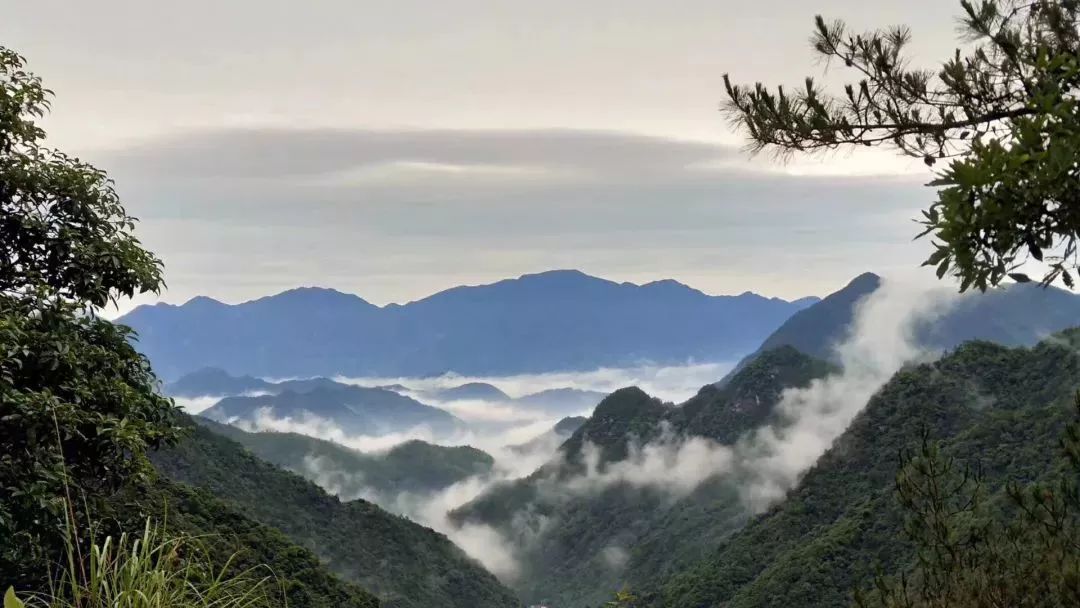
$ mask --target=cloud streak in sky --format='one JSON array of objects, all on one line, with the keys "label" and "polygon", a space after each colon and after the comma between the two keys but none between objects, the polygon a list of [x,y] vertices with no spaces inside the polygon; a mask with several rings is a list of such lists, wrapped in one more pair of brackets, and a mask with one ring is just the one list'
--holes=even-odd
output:
[{"label": "cloud streak in sky", "polygon": [[744,159],[736,147],[617,132],[554,129],[536,130],[396,130],[239,128],[196,131],[160,138],[101,155],[113,167],[148,177],[177,177],[287,180],[302,177],[344,175],[356,169],[392,166],[412,166],[437,171],[455,168],[476,170],[519,169],[522,176],[573,174],[582,177],[593,175],[641,176],[701,170]]},{"label": "cloud streak in sky", "polygon": [[167,263],[170,302],[202,294],[233,302],[303,285],[334,287],[380,303],[406,301],[441,289],[556,268],[576,268],[618,280],[643,281],[674,278],[714,294],[754,292],[791,298],[826,292],[868,267],[884,273],[918,265],[924,244],[911,242],[914,218],[927,197],[919,177],[795,176],[749,160],[731,146],[614,132],[559,130],[407,130],[240,128],[185,132],[92,154],[113,175],[132,212],[142,219],[138,233]]}]

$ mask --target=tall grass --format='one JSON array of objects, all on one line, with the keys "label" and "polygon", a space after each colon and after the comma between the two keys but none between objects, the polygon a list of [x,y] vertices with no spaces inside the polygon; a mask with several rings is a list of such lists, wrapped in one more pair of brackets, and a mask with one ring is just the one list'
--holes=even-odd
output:
[{"label": "tall grass", "polygon": [[11,588],[5,596],[4,608],[266,608],[286,605],[282,590],[268,567],[239,570],[234,567],[235,555],[223,565],[217,567],[199,538],[167,535],[164,527],[147,520],[141,535],[123,534],[90,544],[87,556],[82,560],[69,530],[66,568],[52,579],[49,592],[29,594],[19,599]]}]

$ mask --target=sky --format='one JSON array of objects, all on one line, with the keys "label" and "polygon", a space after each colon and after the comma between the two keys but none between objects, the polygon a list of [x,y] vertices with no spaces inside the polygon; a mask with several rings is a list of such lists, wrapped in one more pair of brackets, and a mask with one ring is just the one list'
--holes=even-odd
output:
[{"label": "sky", "polygon": [[750,157],[720,112],[725,71],[736,80],[798,85],[807,74],[841,83],[844,70],[817,63],[807,44],[815,14],[846,19],[854,30],[906,23],[914,30],[913,60],[933,68],[954,49],[959,2],[936,0],[730,0],[346,1],[196,0],[182,3],[106,0],[92,3],[40,0],[6,5],[0,43],[20,51],[57,97],[46,125],[51,143],[110,172],[130,212],[141,219],[137,235],[166,262],[166,301],[179,303],[199,294],[234,303],[305,284],[337,288],[380,304],[410,301],[458,284],[475,284],[555,268],[574,268],[615,280],[639,282],[673,278],[715,295],[750,291],[787,298],[827,294],[864,270],[912,276],[930,248],[912,220],[933,197],[925,166],[881,150],[780,163],[767,156]]}]

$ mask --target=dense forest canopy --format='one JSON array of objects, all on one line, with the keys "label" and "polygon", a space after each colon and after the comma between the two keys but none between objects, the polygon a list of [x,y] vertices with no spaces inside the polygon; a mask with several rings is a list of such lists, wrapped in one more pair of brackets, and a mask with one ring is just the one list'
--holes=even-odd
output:
[{"label": "dense forest canopy", "polygon": [[78,515],[72,505],[84,505],[89,510],[122,486],[141,479],[149,471],[145,451],[177,436],[174,405],[157,392],[157,381],[146,360],[131,344],[128,330],[97,317],[92,310],[120,297],[157,291],[163,286],[160,261],[142,247],[133,235],[134,219],[127,215],[106,175],[88,164],[44,146],[45,133],[37,123],[49,109],[51,93],[25,67],[23,57],[0,46],[0,405],[0,438],[4,444],[0,466],[0,577],[9,582],[41,579],[45,564],[58,557],[65,529]]}]

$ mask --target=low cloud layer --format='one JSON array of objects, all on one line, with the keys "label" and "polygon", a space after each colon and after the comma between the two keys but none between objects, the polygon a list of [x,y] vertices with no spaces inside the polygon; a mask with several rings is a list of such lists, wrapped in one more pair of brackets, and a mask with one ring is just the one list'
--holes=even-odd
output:
[{"label": "low cloud layer", "polygon": [[885,280],[880,288],[858,303],[848,335],[835,346],[842,370],[812,382],[808,387],[785,389],[777,406],[779,422],[756,429],[728,447],[701,437],[677,437],[665,426],[658,439],[644,445],[631,444],[629,458],[603,467],[599,466],[596,447],[585,445],[586,472],[581,476],[556,483],[574,492],[619,483],[665,490],[677,496],[690,493],[705,480],[715,476],[734,475],[740,480],[740,489],[747,503],[757,512],[783,497],[846,429],[873,396],[904,364],[935,356],[916,345],[916,328],[946,313],[959,297],[945,289],[921,289],[909,284]]},{"label": "low cloud layer", "polygon": [[843,372],[813,381],[809,387],[785,390],[777,407],[783,421],[779,424],[759,429],[739,444],[739,467],[751,473],[750,482],[741,489],[750,503],[758,511],[782,498],[846,429],[875,393],[905,364],[934,356],[917,346],[915,335],[918,326],[944,314],[958,298],[954,293],[941,289],[920,289],[893,281],[884,281],[881,287],[858,304],[849,336],[835,347]]},{"label": "low cloud layer", "polygon": [[[779,422],[750,432],[733,445],[722,445],[708,438],[680,436],[665,426],[656,439],[644,444],[631,441],[627,459],[602,465],[598,448],[587,442],[583,448],[583,472],[568,478],[554,475],[536,481],[543,500],[557,503],[580,499],[616,485],[661,491],[676,501],[690,494],[707,480],[721,476],[736,480],[748,512],[759,512],[783,497],[846,429],[876,391],[905,364],[934,356],[919,349],[914,338],[918,325],[946,312],[957,296],[945,290],[927,290],[887,280],[882,287],[859,303],[849,335],[836,346],[843,370],[803,388],[785,390],[777,407]],[[436,438],[422,428],[403,435],[380,437],[349,437],[324,421],[277,419],[261,415],[255,426],[263,430],[287,430],[317,436],[365,451],[382,450],[408,438],[475,445],[495,456],[497,464],[494,474],[472,477],[437,493],[387,496],[355,491],[342,498],[365,498],[443,532],[501,578],[511,582],[517,574],[522,550],[557,522],[528,508],[512,515],[511,534],[475,522],[456,526],[446,514],[483,494],[496,483],[520,478],[551,461],[557,442],[535,442],[527,454],[506,448],[542,434],[554,421],[507,415],[512,409],[495,409],[498,414],[474,415],[474,421],[507,423],[496,432],[494,427],[452,438]],[[424,379],[416,390],[445,388],[469,381],[492,381],[514,396],[556,386],[609,390],[620,384],[637,384],[680,403],[701,385],[718,379],[725,370],[705,365],[676,368],[643,368],[635,370],[601,370],[584,374],[549,374],[498,379],[450,377]],[[354,477],[342,484],[344,472],[327,469],[325,463],[312,461],[306,474],[331,491],[362,486]],[[602,557],[609,568],[618,569],[626,563],[627,547],[613,545]],[[458,414],[480,407],[479,403],[466,402]],[[351,379],[366,384],[396,379]]]},{"label": "low cloud layer", "polygon": [[348,434],[332,421],[307,413],[299,417],[276,417],[270,408],[261,408],[256,411],[254,418],[250,420],[230,420],[229,423],[249,432],[268,432],[295,433],[327,440],[363,452],[382,452],[410,440],[436,441],[436,434],[427,426],[418,426],[407,431],[375,435],[356,435]]},{"label": "low cloud layer", "polygon": [[[375,503],[390,511],[409,517],[415,521],[443,533],[491,572],[504,581],[512,581],[520,573],[516,545],[493,527],[477,523],[456,524],[449,519],[449,513],[475,499],[495,485],[525,476],[549,460],[558,445],[548,442],[533,442],[528,449],[510,449],[505,442],[522,443],[516,440],[529,433],[533,438],[540,429],[531,426],[517,428],[498,437],[489,436],[470,444],[482,446],[495,458],[495,467],[491,472],[466,478],[440,491],[430,492],[404,492],[385,494],[364,485],[363,477],[352,471],[344,471],[321,458],[309,457],[304,460],[304,469],[298,472],[344,500],[364,499]],[[366,448],[383,447],[371,438],[339,437],[335,441],[351,447],[362,446]]]},{"label": "low cloud layer", "polygon": [[631,443],[627,459],[601,466],[599,449],[591,443],[585,443],[584,450],[585,473],[567,480],[548,481],[548,486],[558,486],[558,490],[576,494],[585,494],[602,490],[613,485],[628,485],[633,487],[658,489],[669,493],[674,497],[681,497],[690,493],[707,479],[732,468],[734,455],[730,448],[703,437],[677,438],[666,425],[659,438],[643,445]]},{"label": "low cloud layer", "polygon": [[455,387],[467,383],[484,383],[494,385],[514,399],[555,388],[569,388],[608,393],[627,386],[638,386],[650,394],[668,401],[680,402],[694,395],[701,387],[722,377],[733,367],[733,363],[692,363],[680,366],[643,366],[624,368],[602,368],[593,370],[500,376],[467,376],[452,374],[426,378],[392,377],[360,378],[338,377],[337,381],[365,386],[385,386],[398,384],[406,387],[417,395]]},{"label": "low cloud layer", "polygon": [[[674,500],[687,496],[710,478],[728,478],[735,482],[749,513],[759,512],[781,499],[846,429],[873,395],[905,364],[935,356],[917,347],[914,330],[921,324],[947,312],[957,295],[942,289],[927,290],[888,280],[882,287],[859,303],[849,335],[836,346],[843,370],[814,382],[807,387],[785,390],[778,405],[779,422],[753,430],[734,445],[721,445],[707,438],[677,436],[665,427],[658,438],[646,444],[631,442],[626,460],[601,465],[598,448],[588,442],[583,446],[584,473],[567,478],[554,475],[536,482],[542,500],[558,502],[573,500],[618,485],[664,491]],[[519,551],[546,528],[559,522],[538,516],[530,506],[513,517],[514,542]],[[612,568],[623,562],[605,553],[603,557]],[[493,548],[505,560],[506,542]],[[621,546],[611,554],[617,558],[624,554]]]}]

